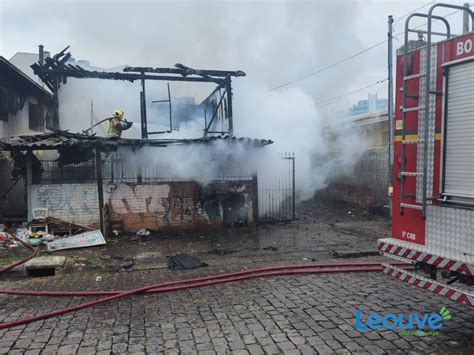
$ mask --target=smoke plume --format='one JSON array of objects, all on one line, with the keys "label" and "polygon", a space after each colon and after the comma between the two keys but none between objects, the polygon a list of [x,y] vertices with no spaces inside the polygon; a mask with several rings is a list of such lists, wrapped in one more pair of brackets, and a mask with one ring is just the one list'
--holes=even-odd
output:
[{"label": "smoke plume", "polygon": [[[331,64],[336,57],[343,57],[360,49],[361,41],[355,33],[357,15],[361,10],[359,3],[333,2],[226,2],[137,2],[119,3],[106,1],[81,3],[68,1],[54,3],[56,21],[54,25],[46,20],[52,13],[44,6],[34,6],[30,3],[20,3],[15,11],[10,11],[9,16],[15,16],[15,12],[26,18],[39,33],[54,33],[54,36],[42,37],[41,42],[53,53],[70,44],[73,55],[78,59],[87,59],[97,66],[111,68],[126,64],[157,67],[170,67],[179,62],[194,68],[241,70],[246,71],[247,77],[233,79],[234,109],[234,129],[237,136],[272,139],[276,143],[262,150],[235,152],[225,146],[212,147],[218,154],[194,147],[182,154],[173,151],[173,158],[163,163],[178,175],[195,177],[196,173],[217,174],[215,159],[226,159],[233,154],[242,159],[242,167],[258,167],[261,174],[274,178],[279,176],[280,154],[293,151],[296,158],[296,179],[299,199],[311,198],[314,191],[324,186],[328,176],[339,170],[349,170],[363,148],[351,130],[344,132],[343,152],[333,160],[330,147],[332,138],[327,138],[325,128],[332,117],[321,113],[315,101],[353,90],[362,72],[368,72],[367,80],[380,76],[372,71],[373,61],[358,61],[278,90],[268,91],[273,87],[301,76],[316,68]],[[128,83],[111,81],[70,79],[60,92],[61,105],[60,111],[62,126],[77,132],[110,115],[115,108],[124,109],[128,120],[135,122],[134,128],[123,135],[129,138],[139,138],[139,83]],[[202,135],[203,123],[199,116],[179,128],[171,137],[190,138]],[[149,130],[163,130],[167,128],[166,110],[160,110],[148,102]],[[195,96],[198,103],[204,98],[206,90],[172,84],[172,97]],[[163,83],[147,85],[148,101],[166,98],[167,92]],[[98,128],[95,132],[104,136],[106,127]]]}]

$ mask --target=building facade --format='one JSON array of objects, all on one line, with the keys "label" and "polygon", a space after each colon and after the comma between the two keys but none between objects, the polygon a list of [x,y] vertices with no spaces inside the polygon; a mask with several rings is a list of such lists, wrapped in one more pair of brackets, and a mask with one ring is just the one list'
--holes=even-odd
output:
[{"label": "building facade", "polygon": [[[2,80],[0,84],[0,138],[27,134],[31,135],[40,133],[44,131],[49,118],[48,113],[52,98],[51,94],[34,80],[5,58],[0,57],[0,76]],[[25,184],[20,175],[15,174],[21,167],[15,165],[9,152],[0,152],[0,215],[1,219],[23,220],[26,215]]]},{"label": "building facade", "polygon": [[359,140],[364,150],[348,173],[347,169],[342,173],[333,175],[326,181],[327,186],[318,193],[324,198],[339,201],[343,201],[360,208],[369,209],[373,206],[382,206],[388,204],[388,188],[389,184],[388,175],[389,171],[388,160],[389,130],[387,109],[363,115],[346,117],[335,121],[333,125],[326,128],[330,137],[329,141],[331,154],[337,156],[342,150],[342,146],[350,133],[352,139]]}]

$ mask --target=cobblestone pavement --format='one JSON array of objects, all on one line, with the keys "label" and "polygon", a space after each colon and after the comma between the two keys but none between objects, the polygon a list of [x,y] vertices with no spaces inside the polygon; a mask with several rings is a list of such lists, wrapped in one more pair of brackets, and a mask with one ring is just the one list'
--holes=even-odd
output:
[{"label": "cobblestone pavement", "polygon": [[[257,279],[161,294],[137,295],[71,314],[0,331],[0,353],[17,354],[107,354],[114,353],[222,354],[227,353],[250,354],[381,353],[433,353],[472,354],[474,347],[474,310],[439,297],[415,287],[390,278],[381,273],[328,274]],[[95,274],[81,273],[44,278],[1,282],[0,288],[59,290],[126,289],[171,279],[179,279],[257,266],[243,262],[237,264],[218,265],[190,271],[149,270],[104,274],[102,282],[96,283]],[[388,313],[437,312],[443,304],[450,310],[453,320],[445,321],[437,336],[400,336],[394,331],[359,331],[355,329],[355,308],[360,309],[365,320],[370,312]],[[0,300],[0,322],[16,319],[49,310],[83,302],[92,298],[41,298],[1,295]]]}]

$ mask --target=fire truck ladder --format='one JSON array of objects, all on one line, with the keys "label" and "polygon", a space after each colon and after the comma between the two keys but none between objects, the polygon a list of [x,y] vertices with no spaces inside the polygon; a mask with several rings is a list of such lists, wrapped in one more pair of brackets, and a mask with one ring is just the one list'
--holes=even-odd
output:
[{"label": "fire truck ladder", "polygon": [[[470,15],[472,22],[472,29],[474,32],[474,12],[467,7],[449,4],[439,3],[433,5],[430,9],[427,15],[418,13],[411,14],[406,20],[405,25],[404,43],[403,63],[402,112],[402,145],[400,183],[400,214],[403,214],[404,208],[410,208],[422,211],[422,217],[426,219],[426,213],[427,201],[433,197],[427,197],[427,176],[428,138],[430,118],[430,95],[443,95],[443,93],[431,88],[430,84],[431,74],[431,55],[432,35],[441,35],[450,38],[451,36],[449,23],[443,16],[433,16],[434,9],[440,7],[463,11]],[[426,54],[426,72],[413,75],[407,76],[408,40],[408,36],[409,32],[422,33],[427,33]],[[424,111],[424,140],[406,140],[406,114],[413,111]],[[419,144],[423,145],[423,170],[419,171],[417,165],[417,171],[405,171],[405,148],[407,144],[416,144],[418,150]],[[421,206],[417,204],[404,203],[405,197],[411,197],[405,194],[405,178],[412,176],[422,176],[422,193]],[[423,77],[426,79],[425,92],[425,102],[415,107],[407,108],[407,98],[418,99],[418,95],[408,95],[406,84],[408,80],[418,80]],[[409,28],[409,21],[415,17],[423,17],[427,18],[427,31],[414,30]],[[433,19],[442,21],[446,27],[446,33],[438,33],[432,31],[432,25]]]},{"label": "fire truck ladder", "polygon": [[[427,181],[426,177],[427,171],[427,140],[429,112],[429,98],[431,94],[439,95],[443,93],[431,89],[429,84],[430,76],[430,61],[429,57],[431,45],[430,42],[426,44],[427,58],[426,72],[421,73],[421,60],[420,64],[419,74],[408,75],[408,39],[409,33],[427,33],[430,40],[431,29],[429,25],[427,32],[409,28],[410,20],[416,17],[426,18],[430,19],[430,16],[443,22],[446,27],[446,33],[435,33],[438,35],[442,35],[448,38],[451,36],[449,23],[444,17],[438,16],[432,16],[429,14],[413,13],[406,19],[405,26],[403,56],[403,71],[402,98],[402,105],[400,108],[402,112],[401,166],[400,177],[400,214],[403,215],[405,208],[421,210],[425,219],[426,200],[426,191]],[[424,136],[423,140],[419,140],[420,134],[416,140],[408,140],[406,130],[407,112],[424,111],[425,115]],[[416,171],[405,171],[406,151],[406,145],[415,144],[418,150],[422,144],[423,150],[423,158],[424,162],[422,171],[418,171],[418,165]],[[423,196],[421,205],[405,202],[405,198],[410,198],[417,197],[410,194],[405,194],[405,185],[407,177],[417,177],[420,176],[423,178]],[[413,80],[419,80],[424,77],[426,81],[426,88],[425,103],[419,103],[413,107],[407,107],[407,98],[419,101],[419,94],[409,94],[407,91],[407,82]]]}]

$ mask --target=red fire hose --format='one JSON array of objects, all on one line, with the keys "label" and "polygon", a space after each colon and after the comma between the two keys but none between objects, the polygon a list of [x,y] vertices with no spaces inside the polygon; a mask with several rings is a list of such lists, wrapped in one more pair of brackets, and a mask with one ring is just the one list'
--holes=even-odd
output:
[{"label": "red fire hose", "polygon": [[[185,283],[205,281],[252,274],[263,272],[284,270],[299,269],[322,268],[347,267],[380,267],[380,262],[353,262],[351,263],[337,263],[315,264],[288,265],[284,266],[277,266],[252,269],[228,273],[190,279],[172,281],[155,285],[154,288],[172,286]],[[75,296],[103,296],[120,294],[129,290],[92,291],[45,291],[11,290],[0,290],[0,294],[28,295],[33,296],[66,296],[70,297]],[[403,262],[394,262],[390,265],[408,266]],[[150,293],[158,292],[152,288],[143,292]]]},{"label": "red fire hose", "polygon": [[[38,315],[0,324],[0,329],[7,328],[32,322],[56,316],[94,306],[106,302],[134,294],[145,292],[166,292],[205,286],[262,277],[302,274],[335,273],[346,272],[358,272],[381,271],[380,263],[372,262],[362,263],[315,264],[309,264],[271,267],[255,269],[184,280],[168,282],[160,284],[151,285],[127,291],[72,292],[19,291],[11,290],[1,290],[0,293],[9,294],[35,295],[66,296],[102,295],[109,294],[110,296],[86,303],[57,310]],[[407,265],[404,263],[393,263],[397,265]],[[336,266],[338,268],[330,268]]]}]

